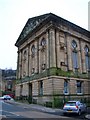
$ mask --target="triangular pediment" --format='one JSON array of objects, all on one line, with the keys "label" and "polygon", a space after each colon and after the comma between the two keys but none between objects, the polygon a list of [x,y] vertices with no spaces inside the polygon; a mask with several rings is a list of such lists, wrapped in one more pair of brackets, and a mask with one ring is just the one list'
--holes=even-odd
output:
[{"label": "triangular pediment", "polygon": [[19,40],[21,40],[26,37],[29,33],[31,31],[35,28],[44,20],[49,16],[49,14],[45,14],[43,15],[31,18],[29,18],[27,22],[20,35],[18,39]]},{"label": "triangular pediment", "polygon": [[46,14],[38,16],[31,18],[29,18],[27,22],[20,35],[17,41],[16,40],[16,44],[15,44],[17,47],[22,44],[25,40],[26,37],[26,40],[28,36],[31,35],[32,31],[36,32],[33,30],[35,30],[40,27],[41,24],[45,23],[45,21],[50,20],[48,21],[52,21],[56,24],[55,25],[57,24],[57,26],[61,25],[69,27],[67,28],[69,29],[73,29],[73,30],[85,35],[88,37],[90,37],[90,32],[84,29],[79,26],[75,25],[75,24],[68,21],[52,13],[47,13],[49,14]]}]

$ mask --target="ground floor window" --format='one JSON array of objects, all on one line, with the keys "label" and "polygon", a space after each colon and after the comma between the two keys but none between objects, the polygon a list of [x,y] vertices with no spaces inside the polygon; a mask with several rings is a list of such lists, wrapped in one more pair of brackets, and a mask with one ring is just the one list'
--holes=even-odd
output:
[{"label": "ground floor window", "polygon": [[80,93],[84,92],[83,91],[83,82],[81,81],[77,81],[77,94]]},{"label": "ground floor window", "polygon": [[67,80],[65,80],[64,83],[64,94],[68,94],[69,92],[69,84]]},{"label": "ground floor window", "polygon": [[41,81],[43,80],[39,81],[39,95],[43,95],[43,81]]}]

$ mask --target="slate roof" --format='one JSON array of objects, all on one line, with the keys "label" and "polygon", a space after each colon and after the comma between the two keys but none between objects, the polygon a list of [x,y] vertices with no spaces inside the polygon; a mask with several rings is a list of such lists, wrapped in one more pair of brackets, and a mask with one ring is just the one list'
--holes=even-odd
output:
[{"label": "slate roof", "polygon": [[86,30],[85,29],[80,27],[81,26],[75,25],[75,24],[68,21],[52,13],[47,13],[49,14],[46,14],[34,17],[33,18],[29,18],[20,35],[15,44],[15,46],[19,47],[27,38],[28,36],[34,32],[35,32],[36,28],[37,29],[44,24],[48,22],[52,21],[57,24],[60,23],[58,24],[62,24],[68,26],[72,29],[90,38],[90,32]]}]

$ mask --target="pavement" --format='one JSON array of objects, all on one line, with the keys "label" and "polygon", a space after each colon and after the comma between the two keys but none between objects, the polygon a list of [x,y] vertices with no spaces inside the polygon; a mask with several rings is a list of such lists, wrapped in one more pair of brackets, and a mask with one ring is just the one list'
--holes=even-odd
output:
[{"label": "pavement", "polygon": [[[32,104],[24,103],[13,101],[8,100],[7,102],[6,100],[7,103],[19,105],[23,106],[25,109],[30,108],[41,111],[46,112],[52,113],[59,112],[63,112],[63,110],[62,109],[50,108],[40,105],[36,104]],[[86,119],[90,120],[90,114],[88,112],[85,116]]]}]

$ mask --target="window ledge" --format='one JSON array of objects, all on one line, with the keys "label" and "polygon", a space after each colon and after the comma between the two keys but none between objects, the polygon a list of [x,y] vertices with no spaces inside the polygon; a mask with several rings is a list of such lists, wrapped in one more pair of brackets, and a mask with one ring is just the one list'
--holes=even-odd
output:
[{"label": "window ledge", "polygon": [[69,93],[64,93],[64,95],[69,95]]},{"label": "window ledge", "polygon": [[82,95],[84,93],[77,93],[77,95]]}]

